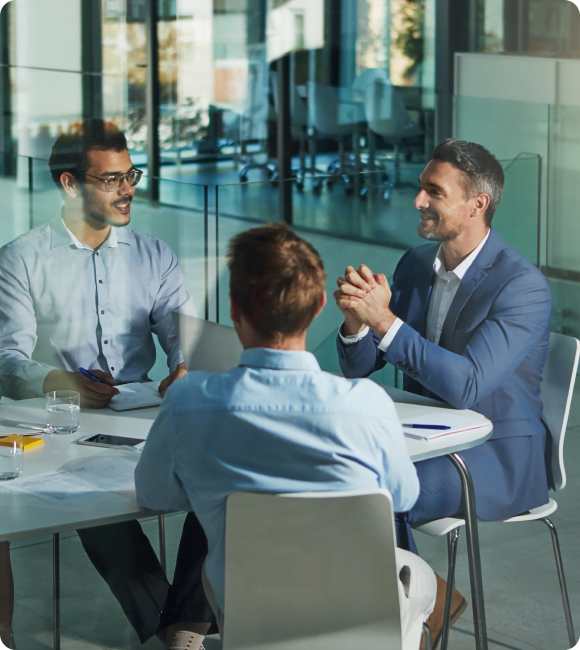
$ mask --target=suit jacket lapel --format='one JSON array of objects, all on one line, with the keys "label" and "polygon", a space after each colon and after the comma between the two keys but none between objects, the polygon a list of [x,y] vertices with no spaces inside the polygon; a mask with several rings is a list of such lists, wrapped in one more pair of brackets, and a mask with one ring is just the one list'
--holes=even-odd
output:
[{"label": "suit jacket lapel", "polygon": [[435,256],[434,254],[432,260],[426,260],[425,268],[421,268],[417,274],[417,280],[414,287],[410,301],[406,322],[424,338],[426,335],[427,313],[436,275],[433,269],[433,263]]},{"label": "suit jacket lapel", "polygon": [[450,349],[453,339],[457,318],[468,302],[480,284],[487,276],[485,269],[490,267],[493,263],[500,249],[505,245],[495,230],[491,229],[490,237],[468,270],[461,282],[449,310],[444,323],[439,344],[443,349]]}]

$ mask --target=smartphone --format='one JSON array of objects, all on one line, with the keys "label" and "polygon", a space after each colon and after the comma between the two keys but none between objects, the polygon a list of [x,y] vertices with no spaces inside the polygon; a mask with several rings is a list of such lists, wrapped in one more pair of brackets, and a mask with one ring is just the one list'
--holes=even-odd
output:
[{"label": "smartphone", "polygon": [[124,447],[132,447],[138,449],[144,444],[145,440],[106,434],[95,434],[97,435],[88,436],[78,439],[76,444],[104,447],[111,447],[115,448]]}]

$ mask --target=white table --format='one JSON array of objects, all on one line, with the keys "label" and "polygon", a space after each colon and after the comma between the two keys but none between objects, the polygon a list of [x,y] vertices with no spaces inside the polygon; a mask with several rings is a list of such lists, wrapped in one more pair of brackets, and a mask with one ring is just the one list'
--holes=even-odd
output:
[{"label": "white table", "polygon": [[[0,526],[0,542],[40,534],[54,534],[54,641],[56,650],[60,647],[59,620],[59,592],[58,534],[62,532],[146,517],[157,513],[138,507],[134,492],[120,494],[112,492],[91,494],[75,502],[53,503],[30,494],[12,492],[0,486],[0,508],[3,514]],[[81,426],[76,433],[67,435],[44,435],[44,444],[25,452],[23,478],[51,470],[64,469],[82,459],[120,455],[134,459],[136,452],[77,445],[75,441],[81,437],[102,433],[145,439],[159,409],[149,408],[135,411],[115,412],[109,409],[99,410],[83,409],[81,413]],[[406,438],[409,452],[413,462],[447,454],[461,474],[465,496],[466,510],[465,514],[476,634],[478,624],[485,638],[485,624],[475,506],[470,474],[457,452],[480,444],[491,436],[492,425],[427,441]],[[21,433],[45,426],[45,409],[43,397],[18,402],[2,401],[0,405],[0,432]],[[441,403],[390,388],[386,389],[395,401],[399,417],[404,420],[441,408]],[[464,413],[478,420],[486,420],[482,415],[468,411]],[[478,650],[485,650],[486,645],[478,645]]]}]

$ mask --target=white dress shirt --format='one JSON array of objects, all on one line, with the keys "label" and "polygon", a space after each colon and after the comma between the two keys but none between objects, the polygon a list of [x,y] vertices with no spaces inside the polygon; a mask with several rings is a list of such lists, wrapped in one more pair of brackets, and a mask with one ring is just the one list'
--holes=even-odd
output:
[{"label": "white dress shirt", "polygon": [[[444,261],[442,247],[440,247],[432,267],[437,275],[432,293],[428,310],[426,339],[433,343],[438,344],[445,319],[461,282],[470,267],[485,244],[490,234],[490,230],[476,249],[452,271],[446,271]],[[378,347],[382,352],[386,352],[404,322],[397,317],[381,341]],[[369,333],[368,327],[357,334],[348,336],[342,335],[342,324],[339,329],[339,335],[344,344],[350,345],[357,342]]]}]

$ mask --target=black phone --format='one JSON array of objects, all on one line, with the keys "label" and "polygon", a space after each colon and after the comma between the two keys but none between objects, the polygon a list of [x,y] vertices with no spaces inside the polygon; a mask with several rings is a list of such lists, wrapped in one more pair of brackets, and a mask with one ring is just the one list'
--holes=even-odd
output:
[{"label": "black phone", "polygon": [[134,447],[146,441],[143,439],[138,439],[106,434],[96,434],[96,435],[84,437],[77,440],[77,444],[107,447],[124,447],[129,446]]}]

